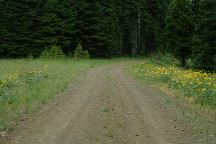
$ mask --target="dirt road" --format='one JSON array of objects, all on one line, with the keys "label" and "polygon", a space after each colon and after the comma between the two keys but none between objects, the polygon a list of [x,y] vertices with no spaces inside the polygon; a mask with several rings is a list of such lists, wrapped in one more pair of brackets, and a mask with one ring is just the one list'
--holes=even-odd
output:
[{"label": "dirt road", "polygon": [[93,69],[81,76],[71,84],[67,93],[61,95],[53,102],[44,107],[42,111],[35,114],[34,118],[25,123],[24,131],[22,130],[12,138],[10,144],[174,144],[188,144],[197,143],[191,136],[190,131],[178,121],[174,108],[166,108],[167,102],[172,102],[169,96],[167,96],[159,90],[155,90],[130,77],[124,70],[127,66],[127,64],[120,65],[108,66]]}]

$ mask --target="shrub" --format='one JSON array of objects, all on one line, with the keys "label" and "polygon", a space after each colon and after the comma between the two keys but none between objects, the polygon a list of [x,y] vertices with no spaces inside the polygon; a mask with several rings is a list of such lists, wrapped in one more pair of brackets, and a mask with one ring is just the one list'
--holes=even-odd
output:
[{"label": "shrub", "polygon": [[45,50],[41,53],[40,58],[49,58],[49,52],[47,48],[45,48]]},{"label": "shrub", "polygon": [[89,57],[89,52],[87,50],[83,50],[83,48],[81,44],[78,44],[78,45],[75,51],[74,52],[74,57],[77,58],[84,58],[88,59],[90,56]]},{"label": "shrub", "polygon": [[45,49],[41,54],[40,58],[53,58],[54,59],[61,58],[65,57],[65,56],[60,46],[52,45],[52,46],[45,48]]},{"label": "shrub", "polygon": [[82,58],[83,48],[81,44],[78,44],[78,45],[74,52],[74,57],[77,58]]},{"label": "shrub", "polygon": [[34,56],[30,53],[27,58],[27,59],[31,59],[29,60],[34,59]]},{"label": "shrub", "polygon": [[90,56],[88,51],[86,50],[84,50],[83,53],[83,58],[84,58],[88,59]]}]

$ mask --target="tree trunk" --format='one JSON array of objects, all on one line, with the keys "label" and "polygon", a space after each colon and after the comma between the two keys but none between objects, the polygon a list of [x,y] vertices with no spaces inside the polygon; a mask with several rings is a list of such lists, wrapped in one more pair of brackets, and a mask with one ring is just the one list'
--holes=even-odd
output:
[{"label": "tree trunk", "polygon": [[137,55],[137,22],[136,20],[134,24],[133,22],[132,31],[132,43],[133,41],[132,48],[132,56],[134,59]]},{"label": "tree trunk", "polygon": [[181,61],[183,67],[187,66],[186,65],[186,61],[184,56],[182,56]]},{"label": "tree trunk", "polygon": [[137,34],[137,46],[139,52],[141,49],[142,44],[141,43],[141,20],[140,16],[141,18],[141,13],[139,9],[138,13],[138,17],[137,26],[138,24],[137,29],[138,29],[137,32],[138,36]]}]

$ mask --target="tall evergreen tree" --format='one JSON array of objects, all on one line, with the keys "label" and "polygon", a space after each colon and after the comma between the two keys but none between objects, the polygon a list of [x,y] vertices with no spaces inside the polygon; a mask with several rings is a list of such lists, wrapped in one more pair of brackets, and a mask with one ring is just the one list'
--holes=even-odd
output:
[{"label": "tall evergreen tree", "polygon": [[186,59],[192,56],[195,66],[199,68],[212,69],[215,65],[216,61],[215,46],[215,14],[216,4],[215,0],[105,0],[100,1],[84,0],[7,0],[0,0],[0,57],[25,57],[31,54],[37,58],[46,47],[50,47],[54,45],[60,46],[65,53],[72,53],[80,42],[84,49],[89,51],[91,56],[96,57],[108,57],[126,55],[135,56],[156,53],[162,51],[167,51],[171,52],[182,61],[182,65],[185,65]]},{"label": "tall evergreen tree", "polygon": [[113,2],[112,0],[100,2],[97,2],[85,0],[81,0],[76,3],[78,3],[77,28],[79,31],[79,37],[80,41],[82,41],[84,48],[85,49],[89,50],[90,54],[96,57],[107,57],[113,54],[114,48],[116,48],[117,42],[116,44],[117,34],[117,19],[115,11],[113,9]]},{"label": "tall evergreen tree", "polygon": [[2,12],[1,14],[3,19],[2,19],[0,28],[1,40],[1,45],[0,43],[1,51],[0,50],[2,56],[3,54],[3,57],[14,57],[27,56],[28,54],[33,52],[34,47],[36,43],[34,35],[33,35],[35,31],[37,26],[36,23],[37,23],[36,18],[40,13],[40,8],[42,4],[43,4],[41,0],[36,1],[28,0],[20,0],[18,1],[9,0],[5,1],[0,2],[2,5],[1,10],[2,8]]},{"label": "tall evergreen tree", "polygon": [[216,1],[214,0],[206,0],[204,1],[200,1],[200,2],[197,7],[198,7],[196,13],[196,32],[194,36],[194,47],[193,54],[194,66],[198,68],[206,69],[211,70],[216,70]]},{"label": "tall evergreen tree", "polygon": [[75,27],[75,22],[76,12],[74,9],[74,5],[68,0],[47,0],[44,4],[42,8],[43,8],[42,14],[39,19],[38,18],[39,22],[37,29],[37,36],[41,45],[40,50],[41,51],[46,47],[50,45],[59,45],[68,53],[69,53],[71,48],[75,46],[76,40],[75,42],[76,37],[75,36],[76,32]]},{"label": "tall evergreen tree", "polygon": [[169,10],[166,19],[166,25],[167,23],[166,30],[166,36],[168,40],[167,42],[168,42],[167,46],[169,51],[173,52],[181,61],[183,66],[185,66],[186,62],[186,59],[191,55],[192,49],[191,44],[193,33],[193,23],[192,10],[190,1],[184,0],[176,0],[172,1],[169,7]]}]

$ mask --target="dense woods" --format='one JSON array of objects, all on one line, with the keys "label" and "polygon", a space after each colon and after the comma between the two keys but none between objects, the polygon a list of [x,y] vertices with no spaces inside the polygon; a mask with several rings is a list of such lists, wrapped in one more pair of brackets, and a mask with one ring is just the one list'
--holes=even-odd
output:
[{"label": "dense woods", "polygon": [[26,57],[30,55],[36,58],[40,56],[43,51],[53,45],[60,47],[66,55],[73,53],[78,45],[82,45],[83,49],[88,51],[91,57],[95,57],[138,56],[142,56],[157,53],[172,53],[181,60],[183,66],[186,65],[187,60],[190,59],[190,63],[192,63],[193,67],[211,70],[215,69],[216,61],[216,0],[104,0],[100,1],[84,0],[0,0],[0,58],[17,58]]}]

